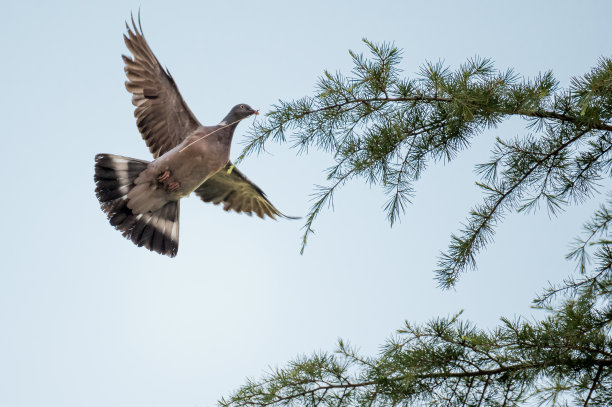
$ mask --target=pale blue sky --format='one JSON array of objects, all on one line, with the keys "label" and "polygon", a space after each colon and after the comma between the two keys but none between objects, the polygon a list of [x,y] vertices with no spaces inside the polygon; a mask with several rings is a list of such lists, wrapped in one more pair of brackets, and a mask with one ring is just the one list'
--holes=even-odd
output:
[{"label": "pale blue sky", "polygon": [[[495,136],[509,137],[526,133],[519,119],[482,134],[453,164],[432,166],[417,185],[417,195],[400,224],[390,229],[381,208],[386,199],[380,190],[353,182],[336,196],[336,210],[323,213],[304,256],[299,254],[302,221],[266,221],[228,213],[191,197],[182,204],[180,254],[173,260],[135,247],[108,224],[94,196],[93,155],[104,152],[148,159],[149,154],[137,131],[129,96],[123,85],[124,22],[140,5],[145,35],[161,62],[170,69],[191,109],[205,125],[217,123],[235,103],[246,102],[266,113],[277,100],[309,95],[323,69],[349,71],[351,66],[347,50],[365,51],[360,40],[393,41],[404,50],[403,70],[412,75],[424,61],[443,59],[453,67],[476,55],[492,58],[500,68],[512,67],[527,77],[552,68],[562,84],[590,69],[601,55],[610,55],[612,3],[605,1],[424,2],[230,1],[183,1],[4,2],[0,16],[2,157],[2,264],[0,274],[0,406],[208,406],[263,370],[314,350],[333,350],[339,336],[371,354],[406,320],[420,322],[464,309],[466,317],[484,327],[494,327],[500,316],[531,315],[530,301],[548,281],[561,281],[574,267],[563,259],[568,245],[599,201],[595,199],[554,219],[540,215],[509,215],[488,251],[478,258],[480,270],[465,275],[454,292],[436,289],[433,272],[437,257],[480,196],[474,184],[474,164],[485,161]],[[240,168],[266,192],[275,205],[290,215],[305,215],[314,184],[322,183],[329,158],[319,153],[301,158],[285,146],[273,147],[268,155],[248,158]],[[232,157],[237,155],[251,120],[237,127]]]}]

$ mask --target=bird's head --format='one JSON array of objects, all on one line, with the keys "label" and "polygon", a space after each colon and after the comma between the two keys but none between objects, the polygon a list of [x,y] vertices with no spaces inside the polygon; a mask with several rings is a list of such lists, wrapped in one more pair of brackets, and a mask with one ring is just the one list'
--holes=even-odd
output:
[{"label": "bird's head", "polygon": [[232,116],[235,120],[239,120],[250,116],[254,114],[256,115],[259,114],[259,111],[252,108],[248,105],[243,103],[237,105],[233,107],[228,116]]},{"label": "bird's head", "polygon": [[233,129],[237,126],[238,122],[254,114],[256,115],[260,113],[246,104],[242,103],[234,106],[226,116],[221,123],[227,126],[232,126]]}]

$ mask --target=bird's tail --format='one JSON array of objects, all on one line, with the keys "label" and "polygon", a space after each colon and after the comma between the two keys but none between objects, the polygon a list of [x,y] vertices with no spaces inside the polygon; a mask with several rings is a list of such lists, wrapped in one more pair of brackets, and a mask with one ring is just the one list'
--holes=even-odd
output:
[{"label": "bird's tail", "polygon": [[172,257],[176,256],[178,250],[179,234],[179,201],[170,201],[157,211],[135,214],[128,207],[128,193],[134,186],[134,181],[137,177],[147,166],[150,162],[111,154],[98,154],[95,158],[95,172],[96,194],[102,209],[106,213],[111,225],[121,231],[123,235],[139,246],[144,246],[148,249]]}]

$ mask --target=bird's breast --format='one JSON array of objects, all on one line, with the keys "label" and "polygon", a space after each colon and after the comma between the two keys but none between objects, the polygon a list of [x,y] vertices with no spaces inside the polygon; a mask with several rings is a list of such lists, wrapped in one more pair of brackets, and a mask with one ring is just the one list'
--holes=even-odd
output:
[{"label": "bird's breast", "polygon": [[179,154],[176,161],[173,166],[176,177],[183,181],[181,190],[186,195],[192,192],[196,189],[208,178],[223,168],[229,159],[229,150],[225,148],[214,140],[207,140],[205,139],[195,143],[181,152]]}]

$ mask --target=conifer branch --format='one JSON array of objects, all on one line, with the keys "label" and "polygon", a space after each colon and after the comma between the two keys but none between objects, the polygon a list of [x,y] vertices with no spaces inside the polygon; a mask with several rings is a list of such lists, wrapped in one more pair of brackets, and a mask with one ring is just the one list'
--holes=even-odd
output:
[{"label": "conifer branch", "polygon": [[[340,103],[328,105],[323,107],[303,112],[296,119],[302,118],[329,110],[339,109],[348,105],[352,105],[365,104],[379,102],[383,103],[406,102],[412,102],[433,103],[437,102],[444,103],[453,103],[457,101],[452,98],[433,96],[415,96],[413,97],[408,97],[392,98],[388,97],[382,98],[359,98],[345,101]],[[579,118],[564,114],[540,109],[531,111],[524,109],[501,111],[499,112],[508,116],[519,116],[555,120],[564,123],[581,124],[583,121]],[[604,123],[594,123],[590,126],[592,130],[612,131],[612,124]]]},{"label": "conifer branch", "polygon": [[[452,235],[450,247],[442,256],[438,276],[443,287],[454,286],[460,273],[476,265],[475,257],[492,239],[496,224],[508,213],[536,209],[542,200],[553,215],[572,202],[579,203],[596,193],[597,181],[609,179],[612,173],[612,60],[603,57],[591,72],[573,79],[570,88],[561,91],[551,72],[521,82],[512,70],[496,71],[490,60],[474,58],[453,72],[441,64],[426,64],[415,78],[402,79],[398,68],[401,52],[390,44],[378,45],[365,41],[373,57],[369,58],[350,52],[355,66],[350,77],[325,72],[317,86],[317,95],[276,105],[265,123],[258,123],[243,154],[263,150],[268,141],[294,141],[293,146],[306,153],[313,146],[331,154],[334,164],[328,171],[329,186],[320,186],[306,221],[302,250],[305,246],[317,216],[326,205],[333,207],[333,194],[348,181],[360,178],[383,187],[389,199],[385,207],[390,224],[396,223],[413,194],[412,185],[431,162],[451,160],[470,145],[471,139],[512,116],[522,116],[533,133],[510,139],[497,138],[489,161],[477,166],[484,195],[483,203],[474,207],[460,235]],[[612,222],[612,200],[601,207],[584,226],[584,236],[576,240],[567,258],[576,262],[579,278],[570,277],[559,285],[552,285],[533,301],[547,317],[534,321],[500,319],[501,323],[492,331],[481,331],[458,315],[415,326],[408,324],[384,345],[377,356],[364,357],[340,341],[336,354],[316,354],[298,359],[256,381],[251,381],[219,403],[225,407],[257,406],[366,407],[434,405],[457,406],[517,406],[535,399],[553,405],[571,399],[580,404],[607,407],[612,403],[612,239],[609,235]]]},{"label": "conifer branch", "polygon": [[523,117],[528,127],[537,131],[537,135],[528,135],[511,142],[499,138],[493,150],[493,161],[476,166],[485,180],[478,183],[485,192],[484,202],[474,208],[461,234],[452,235],[448,250],[440,255],[438,277],[442,287],[453,287],[462,271],[476,267],[476,255],[490,243],[502,214],[535,209],[544,200],[550,213],[556,214],[571,202],[581,202],[596,191],[596,181],[610,176],[612,145],[612,60],[602,58],[592,71],[573,80],[569,88],[562,90],[550,71],[531,79],[519,80],[519,76],[510,69],[503,71],[496,70],[489,59],[472,58],[453,72],[441,64],[426,63],[414,77],[402,78],[400,72],[401,50],[390,44],[377,44],[364,40],[371,58],[350,51],[354,66],[350,76],[327,72],[319,79],[315,95],[288,102],[282,101],[267,114],[265,121],[257,123],[239,159],[253,152],[263,151],[267,142],[293,142],[293,146],[303,153],[313,146],[330,153],[335,163],[329,173],[330,186],[322,186],[307,217],[301,250],[303,254],[317,216],[323,208],[322,203],[350,179],[361,178],[369,183],[382,186],[389,198],[384,207],[390,225],[398,221],[414,195],[412,187],[428,164],[439,161],[450,161],[469,146],[472,138],[512,117]]},{"label": "conifer branch", "polygon": [[605,366],[600,364],[598,368],[591,387],[587,396],[584,403],[584,407],[587,407],[588,405],[594,390],[598,383],[599,377],[600,377],[602,372],[603,372],[604,367]]}]

